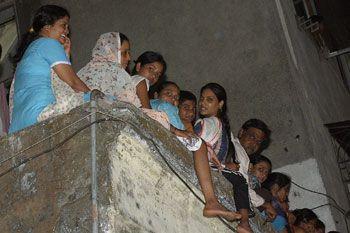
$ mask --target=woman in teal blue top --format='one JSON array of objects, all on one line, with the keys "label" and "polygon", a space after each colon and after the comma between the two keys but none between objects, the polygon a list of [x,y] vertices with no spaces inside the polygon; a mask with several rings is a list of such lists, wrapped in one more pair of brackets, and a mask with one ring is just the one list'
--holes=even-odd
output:
[{"label": "woman in teal blue top", "polygon": [[52,90],[51,81],[51,77],[52,71],[56,73],[59,78],[68,84],[71,88],[77,92],[88,92],[89,88],[82,82],[73,70],[69,59],[70,41],[68,37],[69,31],[68,27],[69,23],[69,14],[67,10],[61,7],[54,5],[46,5],[39,8],[36,13],[33,20],[32,26],[29,32],[23,36],[22,40],[13,59],[14,63],[17,64],[15,75],[12,116],[9,132],[12,133],[34,124],[39,121],[37,119],[41,112],[50,104],[54,104],[56,100]]}]

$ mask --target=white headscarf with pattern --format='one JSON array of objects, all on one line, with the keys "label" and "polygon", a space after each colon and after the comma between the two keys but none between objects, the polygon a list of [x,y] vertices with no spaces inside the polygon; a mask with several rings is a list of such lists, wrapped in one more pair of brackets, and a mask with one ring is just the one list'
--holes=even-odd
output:
[{"label": "white headscarf with pattern", "polygon": [[106,94],[114,96],[120,99],[120,95],[124,93],[125,91],[130,89],[131,79],[130,75],[121,67],[120,41],[120,37],[118,32],[107,32],[109,33],[102,34],[97,41],[95,46],[92,52],[92,58],[90,62],[78,72],[78,76],[87,84],[90,89],[98,89]]}]

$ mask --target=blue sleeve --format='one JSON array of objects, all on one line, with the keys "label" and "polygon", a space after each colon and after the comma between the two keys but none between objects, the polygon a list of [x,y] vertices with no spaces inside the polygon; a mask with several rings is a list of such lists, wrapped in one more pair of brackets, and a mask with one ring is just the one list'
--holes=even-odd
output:
[{"label": "blue sleeve", "polygon": [[153,110],[157,110],[158,112],[158,107],[160,103],[161,102],[157,99],[151,99],[150,102],[151,107]]},{"label": "blue sleeve", "polygon": [[152,108],[158,111],[165,112],[167,115],[169,119],[171,125],[178,129],[183,130],[185,130],[185,128],[179,116],[177,107],[167,102],[163,101],[151,101],[151,104]]},{"label": "blue sleeve", "polygon": [[286,219],[283,216],[277,215],[275,219],[274,219],[272,223],[273,227],[276,230],[274,231],[280,232],[285,229],[286,225],[288,224]]},{"label": "blue sleeve", "polygon": [[158,106],[158,110],[160,111],[164,111],[168,116],[171,125],[172,125],[176,128],[181,130],[185,130],[185,128],[179,116],[178,112],[178,108],[174,106],[173,105],[166,102],[164,102]]},{"label": "blue sleeve", "polygon": [[49,38],[44,38],[46,39],[43,39],[37,51],[44,60],[52,67],[58,64],[71,64],[65,52],[63,47],[57,40]]}]

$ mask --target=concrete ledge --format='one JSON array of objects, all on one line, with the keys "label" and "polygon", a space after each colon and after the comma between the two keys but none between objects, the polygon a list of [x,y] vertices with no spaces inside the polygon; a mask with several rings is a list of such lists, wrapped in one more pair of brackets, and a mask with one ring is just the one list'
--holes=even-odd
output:
[{"label": "concrete ledge", "polygon": [[[192,154],[168,131],[133,106],[121,102],[110,104],[100,101],[97,110],[97,120],[101,121],[97,126],[97,157],[99,232],[233,232],[217,219],[209,219],[202,217],[202,205],[166,164],[164,158],[178,175],[185,180],[196,193],[202,197],[194,171]],[[24,160],[55,146],[70,137],[65,143],[57,148],[29,161],[0,177],[0,184],[3,190],[0,194],[0,223],[3,232],[91,232],[92,221],[91,214],[91,168],[89,104],[85,104],[64,115],[53,118],[6,137],[0,138],[0,158],[2,162],[0,169],[1,173]],[[221,202],[230,209],[234,209],[231,186],[220,174],[213,172],[213,178],[217,194]],[[252,220],[252,226],[255,232],[272,232],[270,226],[264,224],[257,218]],[[16,153],[44,139],[45,140],[13,158]],[[76,131],[80,132],[72,136]]]}]

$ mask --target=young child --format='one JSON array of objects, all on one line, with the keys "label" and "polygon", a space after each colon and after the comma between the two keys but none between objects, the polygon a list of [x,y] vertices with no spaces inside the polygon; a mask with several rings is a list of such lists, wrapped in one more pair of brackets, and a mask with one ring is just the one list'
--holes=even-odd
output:
[{"label": "young child", "polygon": [[266,157],[262,155],[255,155],[255,156],[251,158],[250,162],[249,177],[249,183],[250,187],[254,190],[259,189],[261,188],[261,184],[265,181],[270,173],[272,168],[272,164],[270,160]]},{"label": "young child", "polygon": [[269,191],[271,195],[271,203],[277,212],[277,217],[271,222],[275,230],[280,233],[285,233],[289,232],[288,218],[283,205],[287,202],[291,184],[291,178],[285,174],[277,172],[272,172],[268,177],[262,185],[262,187]]},{"label": "young child", "polygon": [[292,226],[293,230],[294,233],[314,233],[315,231],[315,226],[318,219],[318,217],[312,210],[305,208],[303,209],[297,209],[291,212],[294,216],[295,220]]},{"label": "young child", "polygon": [[151,51],[147,51],[140,55],[135,62],[135,66],[133,72],[132,81],[136,88],[136,93],[141,103],[141,107],[149,109],[151,108],[148,92],[151,86],[157,83],[159,79],[163,76],[166,71],[167,66],[165,61],[162,55],[158,53]]},{"label": "young child", "polygon": [[180,91],[179,106],[179,115],[181,120],[184,125],[186,130],[190,132],[194,132],[194,128],[193,128],[196,115],[196,109],[197,101],[196,96],[192,93],[188,91]]},{"label": "young child", "polygon": [[162,112],[166,113],[172,126],[179,130],[185,130],[184,124],[182,122],[179,116],[179,112],[178,108],[179,100],[180,90],[177,84],[173,82],[169,81],[168,81],[161,83],[159,90],[155,94],[155,99],[152,99],[150,102],[152,109]]}]

